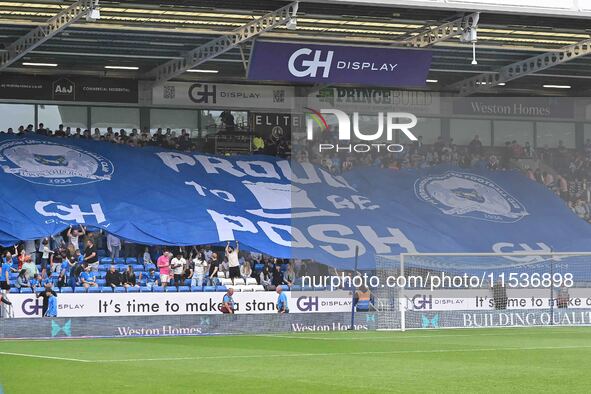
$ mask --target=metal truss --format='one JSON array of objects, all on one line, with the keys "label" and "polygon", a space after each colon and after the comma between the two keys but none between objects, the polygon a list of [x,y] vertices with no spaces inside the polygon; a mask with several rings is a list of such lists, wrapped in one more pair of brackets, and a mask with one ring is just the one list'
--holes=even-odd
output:
[{"label": "metal truss", "polygon": [[457,82],[449,87],[459,91],[460,95],[465,96],[486,90],[503,83],[547,69],[552,67],[586,55],[591,54],[591,39],[587,39],[577,43],[563,47],[555,51],[542,54],[505,66],[491,73],[482,74]]},{"label": "metal truss", "polygon": [[182,74],[188,70],[195,67],[236,47],[241,43],[254,37],[260,34],[287,23],[295,17],[298,9],[298,2],[295,1],[279,9],[264,15],[233,31],[229,34],[222,36],[194,49],[183,55],[183,59],[174,59],[153,69],[147,73],[147,77],[155,79],[154,85],[160,84]]},{"label": "metal truss", "polygon": [[469,29],[476,27],[479,17],[479,13],[472,13],[442,24],[436,27],[427,29],[407,39],[400,41],[398,44],[403,46],[410,47],[420,48],[429,46],[441,41],[443,41],[455,36],[460,35]]},{"label": "metal truss", "polygon": [[88,14],[89,11],[97,7],[99,0],[79,0],[60,12],[43,24],[34,29],[8,46],[4,52],[0,53],[0,70],[4,69],[12,64],[51,38],[82,17]]}]

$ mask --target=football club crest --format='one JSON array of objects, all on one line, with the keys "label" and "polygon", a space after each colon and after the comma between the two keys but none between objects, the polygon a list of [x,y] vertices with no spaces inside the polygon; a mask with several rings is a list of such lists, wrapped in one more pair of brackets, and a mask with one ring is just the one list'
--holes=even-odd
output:
[{"label": "football club crest", "polygon": [[86,151],[78,147],[47,141],[28,139],[21,139],[8,141],[0,145],[0,166],[5,174],[12,174],[32,183],[54,186],[70,186],[86,184],[106,180],[110,180],[113,173],[114,167],[111,161],[97,154]]},{"label": "football club crest", "polygon": [[418,198],[435,206],[444,214],[453,216],[505,223],[511,223],[519,221],[528,214],[524,205],[494,182],[479,175],[449,171],[441,175],[431,176],[418,179],[415,183],[415,193]]}]

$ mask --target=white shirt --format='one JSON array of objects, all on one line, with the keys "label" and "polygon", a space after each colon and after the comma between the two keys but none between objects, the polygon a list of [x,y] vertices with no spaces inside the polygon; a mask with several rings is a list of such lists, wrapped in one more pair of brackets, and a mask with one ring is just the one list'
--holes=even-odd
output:
[{"label": "white shirt", "polygon": [[43,246],[43,250],[42,257],[44,259],[48,259],[50,255],[50,253],[52,253],[51,249],[47,246]]},{"label": "white shirt", "polygon": [[205,269],[207,265],[207,262],[202,260],[199,260],[198,258],[194,258],[196,259],[193,259],[194,267],[194,274],[202,275],[205,274]]},{"label": "white shirt", "polygon": [[75,249],[79,249],[79,235],[77,236],[71,235],[69,241],[70,239],[70,244],[72,244],[73,245]]},{"label": "white shirt", "polygon": [[236,267],[240,265],[238,256],[238,252],[235,250],[231,251],[233,252],[227,253],[227,255],[229,266],[230,267]]},{"label": "white shirt", "polygon": [[177,267],[172,269],[173,273],[173,274],[178,275],[182,274],[186,260],[183,258],[177,259],[178,258],[173,258],[170,264],[172,266],[177,266]]}]

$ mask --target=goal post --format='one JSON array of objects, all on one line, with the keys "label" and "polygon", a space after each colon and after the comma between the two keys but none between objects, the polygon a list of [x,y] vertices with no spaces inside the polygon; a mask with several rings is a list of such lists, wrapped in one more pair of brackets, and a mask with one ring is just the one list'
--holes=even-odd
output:
[{"label": "goal post", "polygon": [[591,325],[591,252],[548,252],[489,253],[407,253],[395,256],[376,256],[376,273],[380,283],[375,290],[378,311],[377,328],[381,330],[395,330],[441,328],[476,328],[487,327]]}]

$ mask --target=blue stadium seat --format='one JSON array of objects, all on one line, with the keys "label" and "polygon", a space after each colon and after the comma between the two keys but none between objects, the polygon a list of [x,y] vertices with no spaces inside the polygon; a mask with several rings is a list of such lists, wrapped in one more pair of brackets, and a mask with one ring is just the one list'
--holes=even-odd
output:
[{"label": "blue stadium seat", "polygon": [[71,287],[62,287],[61,289],[61,293],[73,293],[73,291]]},{"label": "blue stadium seat", "polygon": [[262,271],[264,267],[264,264],[258,263],[253,267],[255,267],[255,271]]},{"label": "blue stadium seat", "polygon": [[11,293],[16,294],[20,293],[20,289],[15,287],[12,287],[11,289]]},{"label": "blue stadium seat", "polygon": [[203,291],[208,292],[214,292],[216,291],[216,287],[214,286],[205,286],[204,288],[203,286]]},{"label": "blue stadium seat", "polygon": [[107,252],[105,250],[101,249],[97,250],[97,257],[102,258],[107,256]]},{"label": "blue stadium seat", "polygon": [[126,258],[126,264],[138,264],[137,258],[133,257],[130,257]]},{"label": "blue stadium seat", "polygon": [[144,270],[144,266],[140,264],[133,264],[132,267],[135,273],[140,272]]},{"label": "blue stadium seat", "polygon": [[100,259],[100,265],[110,265],[112,263],[112,259],[109,257],[104,257]]},{"label": "blue stadium seat", "polygon": [[98,269],[100,272],[104,272],[108,271],[108,270],[110,266],[111,265],[99,265]]},{"label": "blue stadium seat", "polygon": [[184,286],[189,286],[190,288],[191,284],[191,279],[185,279],[184,284]]},{"label": "blue stadium seat", "polygon": [[203,286],[191,286],[191,292],[202,292],[203,290]]},{"label": "blue stadium seat", "polygon": [[74,293],[86,293],[86,288],[82,287],[75,287],[74,289]]},{"label": "blue stadium seat", "polygon": [[288,285],[280,285],[279,287],[283,289],[285,291],[289,291],[290,289]]},{"label": "blue stadium seat", "polygon": [[127,290],[128,293],[136,293],[140,291],[140,289],[141,288],[133,286],[135,287],[128,287]]},{"label": "blue stadium seat", "polygon": [[163,286],[153,286],[152,291],[155,292],[163,292],[164,290],[163,291]]},{"label": "blue stadium seat", "polygon": [[166,292],[176,292],[178,291],[176,286],[167,286],[166,288]]},{"label": "blue stadium seat", "polygon": [[152,292],[152,289],[150,287],[146,286],[141,286],[140,289],[141,292]]},{"label": "blue stadium seat", "polygon": [[145,271],[148,271],[153,268],[154,269],[156,270],[156,268],[155,264],[151,263],[150,264],[146,264],[144,268]]},{"label": "blue stadium seat", "polygon": [[190,292],[190,286],[179,286],[178,291],[181,292]]},{"label": "blue stadium seat", "polygon": [[114,293],[125,293],[126,291],[125,287],[119,286],[118,286],[114,288]]},{"label": "blue stadium seat", "polygon": [[302,290],[302,286],[298,285],[294,285],[291,287],[291,291],[300,291]]},{"label": "blue stadium seat", "polygon": [[16,280],[18,277],[18,273],[10,273],[9,275],[9,279],[12,280]]},{"label": "blue stadium seat", "polygon": [[225,292],[229,289],[225,286],[216,286],[215,289],[215,291],[220,292],[222,291]]},{"label": "blue stadium seat", "polygon": [[302,289],[302,291],[313,291],[314,289],[314,287],[308,286],[303,286]]},{"label": "blue stadium seat", "polygon": [[96,282],[98,286],[105,286],[106,282],[106,280],[104,279],[97,279]]},{"label": "blue stadium seat", "polygon": [[54,279],[59,277],[59,273],[58,272],[54,272],[51,274],[51,278],[55,278]]},{"label": "blue stadium seat", "polygon": [[32,289],[27,287],[28,288],[21,288],[20,291],[21,294],[30,294],[32,293]]},{"label": "blue stadium seat", "polygon": [[121,272],[122,272],[126,271],[127,267],[125,264],[117,264],[116,269]]},{"label": "blue stadium seat", "polygon": [[115,258],[114,260],[115,264],[125,264],[125,258],[119,257],[120,258]]},{"label": "blue stadium seat", "polygon": [[101,287],[101,292],[104,293],[112,293],[113,291],[112,287],[110,286],[105,286]]},{"label": "blue stadium seat", "polygon": [[88,293],[100,293],[101,291],[101,287],[89,287],[88,289]]}]

